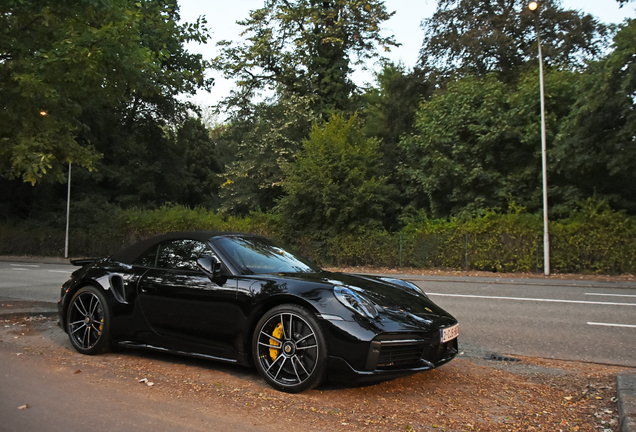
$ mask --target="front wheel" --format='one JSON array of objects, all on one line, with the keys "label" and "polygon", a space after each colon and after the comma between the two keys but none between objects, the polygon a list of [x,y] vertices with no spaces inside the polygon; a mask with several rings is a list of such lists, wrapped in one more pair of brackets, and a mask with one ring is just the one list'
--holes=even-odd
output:
[{"label": "front wheel", "polygon": [[66,329],[73,347],[80,353],[92,355],[107,350],[110,344],[109,336],[110,332],[110,313],[108,304],[102,292],[93,286],[87,286],[78,290],[73,297],[69,305],[66,316]]},{"label": "front wheel", "polygon": [[262,377],[273,387],[281,391],[295,393],[316,387],[323,380],[327,355],[326,344],[320,324],[309,310],[297,305],[289,304],[275,307],[266,313],[257,324],[253,340],[253,353],[256,366]]}]

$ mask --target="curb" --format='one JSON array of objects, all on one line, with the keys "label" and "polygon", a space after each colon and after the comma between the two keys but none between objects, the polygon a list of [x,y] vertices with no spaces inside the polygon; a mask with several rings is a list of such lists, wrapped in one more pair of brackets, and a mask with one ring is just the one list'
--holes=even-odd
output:
[{"label": "curb", "polygon": [[17,311],[10,313],[0,313],[0,320],[12,320],[25,318],[40,317],[40,316],[45,317],[57,317],[59,312],[47,311]]},{"label": "curb", "polygon": [[4,298],[0,298],[0,320],[11,320],[43,316],[46,317],[58,317],[57,303],[17,300]]},{"label": "curb", "polygon": [[621,432],[636,432],[636,374],[621,374],[617,376],[617,393],[619,417],[619,423],[621,428]]}]

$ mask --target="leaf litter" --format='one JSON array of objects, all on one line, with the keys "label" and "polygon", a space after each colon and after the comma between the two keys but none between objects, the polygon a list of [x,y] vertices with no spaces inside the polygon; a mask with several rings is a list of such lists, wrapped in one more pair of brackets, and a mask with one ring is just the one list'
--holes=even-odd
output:
[{"label": "leaf litter", "polygon": [[[145,351],[127,351],[96,356],[81,356],[74,352],[61,330],[51,327],[48,322],[31,322],[28,329],[41,336],[10,341],[25,352],[26,356],[43,355],[46,360],[74,371],[80,369],[95,382],[110,382],[132,392],[136,388],[128,386],[131,378],[150,387],[159,380],[161,387],[154,387],[153,395],[192,403],[193,407],[210,407],[216,412],[253,422],[263,429],[271,425],[271,430],[279,430],[281,421],[297,429],[324,431],[366,430],[371,431],[590,431],[619,432],[615,382],[616,375],[628,368],[518,356],[520,362],[489,362],[482,358],[460,357],[441,368],[394,380],[370,385],[348,385],[326,383],[316,389],[299,394],[286,394],[271,389],[253,369]],[[0,327],[0,336],[7,331]]]}]

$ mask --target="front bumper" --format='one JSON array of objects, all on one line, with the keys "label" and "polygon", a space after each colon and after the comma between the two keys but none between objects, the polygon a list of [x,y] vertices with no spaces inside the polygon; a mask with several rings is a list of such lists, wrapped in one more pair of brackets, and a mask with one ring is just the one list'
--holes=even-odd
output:
[{"label": "front bumper", "polygon": [[369,350],[366,370],[358,370],[353,367],[343,358],[334,356],[328,357],[327,374],[328,379],[335,381],[354,382],[367,382],[387,380],[410,375],[423,371],[433,369],[451,361],[458,354],[458,340],[456,338],[446,343],[434,345],[425,344],[420,341],[385,341],[374,341]]},{"label": "front bumper", "polygon": [[66,330],[63,324],[62,320],[63,315],[63,311],[62,300],[58,300],[57,304],[58,314],[58,320],[57,324],[62,330],[66,332]]}]

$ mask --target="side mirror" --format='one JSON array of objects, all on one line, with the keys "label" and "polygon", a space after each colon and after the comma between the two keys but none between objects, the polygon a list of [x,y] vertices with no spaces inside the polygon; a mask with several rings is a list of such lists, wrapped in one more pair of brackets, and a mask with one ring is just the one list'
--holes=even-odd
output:
[{"label": "side mirror", "polygon": [[220,264],[215,257],[210,256],[205,254],[200,256],[197,260],[197,264],[200,269],[210,277],[213,279],[219,277],[221,274],[221,268]]}]

